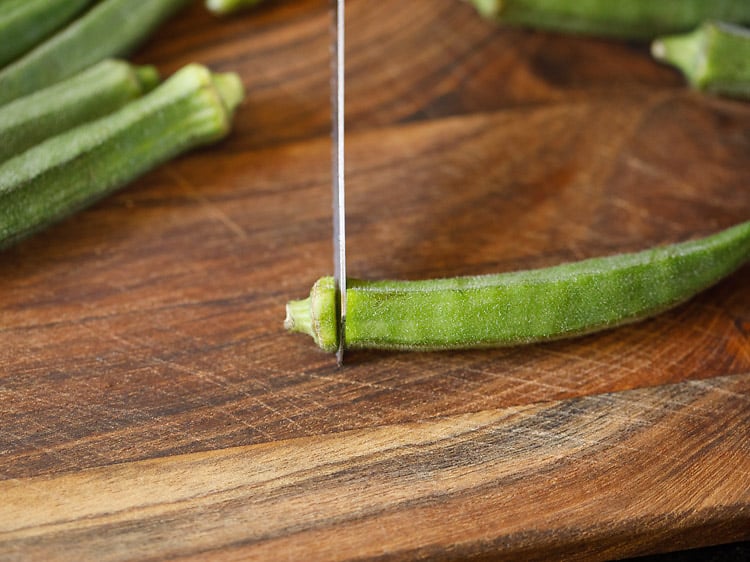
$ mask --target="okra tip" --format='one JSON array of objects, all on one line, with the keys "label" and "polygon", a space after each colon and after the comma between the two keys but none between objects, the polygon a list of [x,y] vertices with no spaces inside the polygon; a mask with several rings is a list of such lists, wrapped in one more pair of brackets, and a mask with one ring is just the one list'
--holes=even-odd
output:
[{"label": "okra tip", "polygon": [[313,336],[311,324],[310,305],[310,297],[305,299],[289,301],[286,306],[286,315],[284,323],[285,329],[291,332],[295,332],[304,333]]},{"label": "okra tip", "polygon": [[255,6],[261,2],[261,0],[206,0],[205,3],[206,8],[215,15],[226,15],[238,11],[250,8]]},{"label": "okra tip", "polygon": [[221,99],[224,106],[229,114],[231,115],[244,98],[245,94],[244,86],[238,74],[234,73],[216,73],[212,75],[212,82]]},{"label": "okra tip", "polygon": [[486,18],[497,18],[501,12],[503,7],[503,0],[470,0],[479,14]]},{"label": "okra tip", "polygon": [[706,23],[693,31],[686,33],[660,37],[654,40],[651,45],[651,54],[657,60],[673,66],[680,70],[692,85],[699,86],[705,75],[707,58],[706,51],[710,36],[713,32],[714,24]]},{"label": "okra tip", "polygon": [[205,5],[208,10],[214,14],[218,15],[222,15],[227,14],[232,12],[234,7],[235,2],[228,2],[225,0],[206,0]]},{"label": "okra tip", "polygon": [[153,65],[144,65],[142,66],[137,66],[134,70],[135,76],[143,92],[146,93],[154,89],[160,82],[160,76],[158,70]]},{"label": "okra tip", "polygon": [[332,277],[323,277],[314,284],[308,298],[300,300],[294,300],[287,303],[284,325],[288,331],[303,333],[311,336],[317,345],[325,351],[332,352],[336,351],[338,347],[338,339],[336,313],[336,286]]}]

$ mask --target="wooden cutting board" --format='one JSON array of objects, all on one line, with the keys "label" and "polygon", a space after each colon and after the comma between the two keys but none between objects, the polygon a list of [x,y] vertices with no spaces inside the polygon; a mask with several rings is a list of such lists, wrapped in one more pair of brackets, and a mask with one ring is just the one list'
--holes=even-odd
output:
[{"label": "wooden cutting board", "polygon": [[[229,139],[158,168],[126,190],[0,254],[0,560],[247,559],[607,559],[750,539],[750,268],[745,267],[696,299],[653,320],[576,340],[508,349],[441,353],[351,352],[341,370],[305,336],[284,333],[285,301],[305,296],[315,279],[331,272],[331,233],[328,50],[329,4],[324,0],[288,0],[234,18],[214,19],[198,3],[166,26],[134,58],[156,64],[166,75],[191,60],[240,73],[249,92]],[[499,28],[479,19],[467,4],[453,0],[347,2],[347,193],[349,273],[355,277],[412,279],[532,268],[695,238],[750,218],[750,104],[691,93],[676,73],[651,61],[646,46]]]}]

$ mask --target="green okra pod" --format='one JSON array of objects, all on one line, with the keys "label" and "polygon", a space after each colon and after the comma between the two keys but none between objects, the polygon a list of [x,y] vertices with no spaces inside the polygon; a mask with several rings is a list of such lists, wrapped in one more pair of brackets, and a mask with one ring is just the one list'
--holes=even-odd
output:
[{"label": "green okra pod", "polygon": [[658,35],[688,31],[708,19],[739,23],[750,23],[750,1],[746,0],[470,0],[482,15],[508,24],[563,32],[629,39],[650,39]]},{"label": "green okra pod", "polygon": [[158,72],[151,66],[133,66],[124,61],[107,59],[70,78],[0,107],[0,163],[48,138],[82,124],[108,114],[154,88],[159,82]]},{"label": "green okra pod", "polygon": [[[749,221],[705,238],[633,253],[591,259],[542,269],[490,275],[419,281],[371,281],[347,280],[347,305],[345,331],[346,348],[364,348],[432,350],[515,345],[582,335],[649,317],[685,301],[731,273],[750,260],[750,225]],[[309,334],[322,349],[334,352],[337,348],[335,285],[332,278],[326,276],[315,283],[309,298],[288,303],[285,325],[289,330]]]},{"label": "green okra pod", "polygon": [[262,2],[264,0],[206,0],[205,3],[207,9],[213,13],[219,15],[224,15],[247,9],[253,8]]},{"label": "green okra pod", "polygon": [[202,65],[187,65],[154,90],[111,114],[51,138],[0,165],[0,246],[6,246],[18,239],[64,217],[128,183],[155,166],[191,148],[213,142],[225,136],[230,130],[233,112],[244,96],[242,83],[236,74],[212,74]]},{"label": "green okra pod", "polygon": [[30,49],[51,33],[72,19],[93,0],[5,0],[0,3],[0,68]]},{"label": "green okra pod", "polygon": [[657,59],[676,66],[694,88],[713,93],[741,98],[750,98],[750,30],[736,25],[717,22],[706,22],[692,32],[658,38],[652,44],[652,54]]},{"label": "green okra pod", "polygon": [[0,71],[0,105],[48,86],[66,78],[106,58],[127,55],[151,34],[160,23],[187,4],[190,0],[102,0],[80,17],[29,52]]}]

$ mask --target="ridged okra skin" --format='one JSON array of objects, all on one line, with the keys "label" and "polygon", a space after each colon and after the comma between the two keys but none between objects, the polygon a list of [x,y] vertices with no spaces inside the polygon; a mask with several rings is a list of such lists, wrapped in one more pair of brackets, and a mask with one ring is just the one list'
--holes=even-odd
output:
[{"label": "ridged okra skin", "polygon": [[152,92],[128,104],[114,113],[47,140],[0,165],[0,246],[5,246],[84,207],[114,190],[125,185],[150,169],[189,149],[219,140],[230,131],[232,114],[244,96],[242,83],[236,74],[212,74],[203,66],[189,65],[176,73]]},{"label": "ridged okra skin", "polygon": [[71,20],[87,6],[93,0],[1,0],[0,5],[0,68],[32,48],[51,33]]},{"label": "ridged okra skin", "polygon": [[127,55],[149,36],[157,26],[187,4],[190,0],[102,0],[80,17],[29,52],[0,71],[0,105],[58,82],[106,58]]},{"label": "ridged okra skin", "polygon": [[508,24],[562,32],[628,39],[651,39],[659,35],[687,31],[697,26],[705,20],[719,20],[736,23],[750,23],[750,1],[746,0],[470,0],[482,15]]},{"label": "ridged okra skin", "polygon": [[[705,238],[633,253],[591,259],[543,269],[491,275],[420,281],[371,281],[347,280],[347,308],[345,341],[347,348],[433,350],[516,345],[581,335],[646,318],[679,304],[728,275],[750,260],[750,225],[749,221]],[[337,350],[335,287],[332,278],[326,277],[315,284],[308,299],[288,303],[286,329],[310,334],[323,350]]]},{"label": "ridged okra skin", "polygon": [[109,59],[99,63],[68,79],[0,107],[0,163],[20,153],[48,138],[82,124],[108,114],[151,90],[158,84],[159,78],[156,69],[151,66],[133,66],[124,61]]},{"label": "ridged okra skin", "polygon": [[738,98],[750,99],[750,29],[730,24],[715,22],[706,22],[695,30],[689,33],[658,38],[652,45],[652,52],[655,58],[675,66],[682,71],[688,81],[694,88],[708,92]]}]

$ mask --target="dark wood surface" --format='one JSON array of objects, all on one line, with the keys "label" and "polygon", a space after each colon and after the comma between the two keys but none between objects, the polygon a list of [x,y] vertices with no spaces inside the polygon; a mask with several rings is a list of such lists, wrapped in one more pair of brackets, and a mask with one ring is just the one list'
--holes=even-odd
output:
[{"label": "dark wood surface", "polygon": [[[328,4],[325,0],[288,0],[234,18],[214,19],[198,3],[166,26],[133,58],[157,64],[166,75],[191,60],[240,73],[249,92],[228,140],[173,161],[98,205],[0,254],[0,487],[20,500],[0,507],[0,558],[13,559],[76,543],[77,555],[98,560],[104,546],[118,558],[174,555],[234,559],[277,552],[291,557],[322,539],[317,558],[364,558],[564,556],[605,559],[750,538],[750,299],[748,266],[690,302],[653,320],[576,340],[508,349],[443,353],[350,352],[343,369],[305,337],[284,333],[284,302],[305,296],[315,279],[331,272]],[[712,232],[750,218],[750,104],[691,93],[676,73],[651,61],[647,46],[498,28],[479,19],[467,4],[453,0],[347,2],[347,193],[349,273],[364,278],[421,278],[522,269],[669,243]],[[240,479],[235,494],[209,459],[236,458],[244,479],[263,473],[265,456],[303,471],[262,486]],[[155,525],[137,498],[117,516],[117,485],[135,490],[142,469],[144,486],[176,516]],[[194,478],[219,493],[184,516],[178,492],[192,462],[203,463]],[[54,512],[32,490],[57,488],[101,505]],[[158,538],[194,524],[197,513],[212,521],[195,527],[200,539],[163,551]],[[486,419],[492,439],[463,433],[462,420]],[[514,433],[516,412],[531,416],[518,443],[497,437]],[[368,456],[379,442],[391,451],[385,473]],[[451,470],[472,472],[453,496]],[[252,505],[271,518],[250,526]],[[162,481],[162,465],[178,471]],[[330,515],[348,501],[339,519]],[[327,455],[341,455],[326,469]]]},{"label": "dark wood surface", "polygon": [[211,559],[216,560],[488,559],[501,560],[602,559],[694,544],[696,535],[741,538],[750,524],[747,449],[749,382],[747,376],[732,376],[567,400],[497,409],[400,424],[118,464],[55,475],[0,481],[0,552],[41,560]]}]

